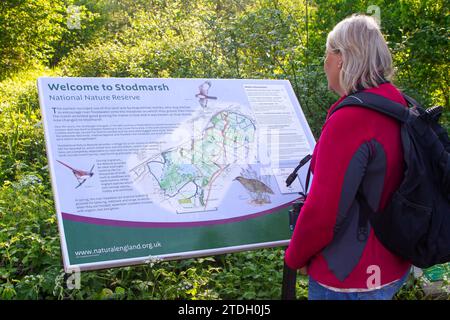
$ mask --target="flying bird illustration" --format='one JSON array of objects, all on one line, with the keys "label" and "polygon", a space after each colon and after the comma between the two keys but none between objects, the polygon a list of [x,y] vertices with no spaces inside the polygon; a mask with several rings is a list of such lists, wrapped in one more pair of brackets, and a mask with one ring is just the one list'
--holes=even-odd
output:
[{"label": "flying bird illustration", "polygon": [[258,204],[271,203],[267,196],[267,194],[274,194],[271,188],[261,181],[256,179],[246,178],[242,176],[239,176],[232,180],[237,181],[241,183],[244,188],[249,192],[252,198],[252,202]]},{"label": "flying bird illustration", "polygon": [[77,180],[79,184],[74,188],[76,188],[80,187],[86,180],[94,175],[93,171],[95,164],[91,167],[90,171],[87,171],[76,169],[61,161],[57,160],[55,160],[64,166],[70,169],[74,175]]},{"label": "flying bird illustration", "polygon": [[208,95],[208,92],[211,86],[212,85],[210,81],[205,81],[204,83],[199,86],[199,93],[194,96],[198,98],[199,98],[199,102],[202,107],[205,108],[207,107],[208,99],[213,99],[213,100],[217,99],[217,97],[211,96]]}]

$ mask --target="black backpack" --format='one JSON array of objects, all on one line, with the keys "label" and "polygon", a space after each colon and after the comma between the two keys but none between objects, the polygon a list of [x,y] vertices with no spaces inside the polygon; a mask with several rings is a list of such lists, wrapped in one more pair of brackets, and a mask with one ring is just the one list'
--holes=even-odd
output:
[{"label": "black backpack", "polygon": [[373,212],[368,205],[367,201],[358,193],[361,205],[365,207],[362,211],[369,212],[367,217],[379,241],[388,249],[395,254],[409,261],[417,267],[425,268],[450,261],[450,142],[447,131],[437,123],[443,107],[435,107],[424,110],[413,98],[403,95],[408,103],[408,108],[401,104],[395,102],[376,94],[365,92],[357,92],[347,97],[334,109],[332,113],[345,106],[359,106],[372,109],[395,118],[401,122],[401,136],[404,153],[405,168],[404,177],[399,188],[393,195],[383,212]]}]

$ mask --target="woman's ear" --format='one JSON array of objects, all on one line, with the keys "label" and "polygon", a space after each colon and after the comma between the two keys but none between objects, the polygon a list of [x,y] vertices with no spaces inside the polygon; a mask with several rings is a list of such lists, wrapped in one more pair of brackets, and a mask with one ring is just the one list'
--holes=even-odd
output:
[{"label": "woman's ear", "polygon": [[342,55],[342,54],[340,51],[338,54],[338,68],[341,69],[343,64]]}]

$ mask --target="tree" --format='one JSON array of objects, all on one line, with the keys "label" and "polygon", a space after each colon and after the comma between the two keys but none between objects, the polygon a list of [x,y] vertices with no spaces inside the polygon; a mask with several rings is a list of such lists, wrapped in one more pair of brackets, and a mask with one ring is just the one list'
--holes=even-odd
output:
[{"label": "tree", "polygon": [[56,49],[51,45],[60,38],[63,32],[62,24],[64,19],[64,15],[65,9],[63,1],[59,0],[52,1],[46,0],[13,0],[9,1],[0,1],[0,79],[8,75],[31,64],[46,60],[53,55]]}]

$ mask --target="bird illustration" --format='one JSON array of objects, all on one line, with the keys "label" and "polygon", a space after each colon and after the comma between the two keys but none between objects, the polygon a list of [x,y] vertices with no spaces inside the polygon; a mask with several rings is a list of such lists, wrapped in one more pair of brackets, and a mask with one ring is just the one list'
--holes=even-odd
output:
[{"label": "bird illustration", "polygon": [[232,180],[240,182],[243,187],[249,192],[252,199],[252,203],[261,204],[270,203],[270,200],[267,194],[274,194],[271,188],[261,181],[256,179],[246,178],[242,176],[239,176]]},{"label": "bird illustration", "polygon": [[217,99],[217,97],[209,96],[208,93],[209,89],[211,86],[212,85],[210,81],[205,81],[204,83],[199,86],[199,93],[194,96],[198,98],[199,98],[199,102],[202,107],[204,108],[208,107],[207,106],[208,99]]},{"label": "bird illustration", "polygon": [[95,164],[92,166],[89,172],[87,171],[76,169],[75,169],[61,161],[57,160],[56,161],[58,162],[71,170],[77,180],[79,184],[74,188],[76,188],[80,187],[86,180],[94,175],[93,171]]}]

